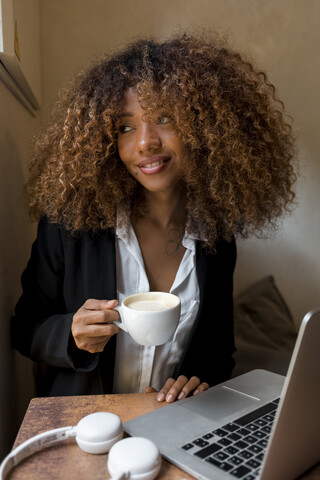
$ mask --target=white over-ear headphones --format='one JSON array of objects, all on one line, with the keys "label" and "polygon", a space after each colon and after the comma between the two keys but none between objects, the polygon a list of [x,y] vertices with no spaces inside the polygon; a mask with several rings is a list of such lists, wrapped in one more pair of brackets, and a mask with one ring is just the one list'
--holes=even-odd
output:
[{"label": "white over-ear headphones", "polygon": [[110,450],[108,458],[108,468],[113,480],[153,480],[160,471],[161,463],[161,457],[158,447],[150,440],[138,437],[132,437],[121,440],[123,433],[122,423],[118,416],[108,412],[96,412],[81,419],[77,425],[59,428],[45,432],[35,436],[21,444],[7,455],[0,466],[0,480],[3,480],[10,471],[25,458],[40,448],[69,438],[74,437],[80,448],[87,453],[98,454],[106,453]]}]

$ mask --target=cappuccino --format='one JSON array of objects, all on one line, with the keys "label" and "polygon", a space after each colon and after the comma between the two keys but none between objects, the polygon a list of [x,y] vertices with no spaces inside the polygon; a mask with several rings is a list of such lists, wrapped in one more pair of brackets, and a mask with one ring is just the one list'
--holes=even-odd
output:
[{"label": "cappuccino", "polygon": [[131,295],[124,298],[121,305],[113,308],[121,314],[119,320],[115,320],[113,323],[126,332],[139,344],[144,345],[151,345],[155,346],[164,344],[171,338],[179,323],[181,303],[178,297],[172,294],[164,292],[145,292]]},{"label": "cappuccino", "polygon": [[165,310],[169,308],[171,308],[172,307],[164,302],[163,302],[151,300],[138,300],[130,303],[126,306],[129,308],[140,311],[154,311]]}]

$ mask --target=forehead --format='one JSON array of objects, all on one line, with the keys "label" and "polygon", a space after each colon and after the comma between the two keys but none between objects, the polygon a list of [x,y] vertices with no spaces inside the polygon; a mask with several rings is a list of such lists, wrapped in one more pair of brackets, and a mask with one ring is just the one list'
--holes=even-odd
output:
[{"label": "forehead", "polygon": [[119,114],[121,118],[122,117],[127,114],[145,115],[149,118],[156,118],[159,113],[162,114],[164,113],[169,114],[171,110],[168,106],[163,105],[156,93],[151,92],[151,94],[148,90],[146,95],[142,94],[141,96],[139,95],[136,87],[129,87],[125,92],[120,106],[120,110]]},{"label": "forehead", "polygon": [[135,87],[131,87],[126,90],[126,91],[124,95],[122,105],[121,105],[123,112],[124,113],[128,112],[129,113],[133,113],[137,111],[142,111],[141,105],[138,99],[138,96],[137,91]]}]

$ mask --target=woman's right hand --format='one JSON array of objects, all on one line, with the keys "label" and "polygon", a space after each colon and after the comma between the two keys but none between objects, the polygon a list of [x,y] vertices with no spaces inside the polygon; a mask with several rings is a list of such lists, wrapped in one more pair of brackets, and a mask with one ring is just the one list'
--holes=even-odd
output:
[{"label": "woman's right hand", "polygon": [[77,348],[93,353],[102,352],[105,346],[109,340],[114,334],[118,333],[120,329],[115,325],[112,322],[119,319],[119,313],[112,309],[118,304],[118,300],[106,300],[88,299],[80,309],[74,314],[71,329],[72,334]]}]

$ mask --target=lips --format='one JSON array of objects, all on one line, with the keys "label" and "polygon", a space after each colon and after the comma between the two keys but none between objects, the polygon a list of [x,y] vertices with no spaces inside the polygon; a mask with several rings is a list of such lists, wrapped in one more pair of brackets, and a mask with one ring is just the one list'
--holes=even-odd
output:
[{"label": "lips", "polygon": [[161,155],[162,156],[158,155],[143,160],[139,162],[137,166],[140,170],[142,172],[146,174],[154,174],[159,172],[165,168],[170,158],[169,156]]}]

